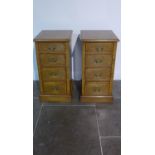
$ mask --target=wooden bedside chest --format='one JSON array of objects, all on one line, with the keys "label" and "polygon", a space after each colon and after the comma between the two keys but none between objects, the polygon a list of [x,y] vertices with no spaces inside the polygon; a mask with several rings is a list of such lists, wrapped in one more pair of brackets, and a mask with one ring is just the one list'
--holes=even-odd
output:
[{"label": "wooden bedside chest", "polygon": [[114,71],[115,60],[116,50],[118,39],[112,31],[108,30],[82,30],[80,34],[80,38],[82,42],[82,94],[81,99],[80,97],[81,102],[112,102],[112,86]]},{"label": "wooden bedside chest", "polygon": [[58,30],[54,31],[50,30],[45,30],[40,32],[38,36],[35,37],[34,41],[35,41],[38,69],[40,84],[40,98],[42,101],[55,102],[71,102],[71,62],[70,55],[71,49],[70,51],[70,46],[72,31],[68,30]]}]

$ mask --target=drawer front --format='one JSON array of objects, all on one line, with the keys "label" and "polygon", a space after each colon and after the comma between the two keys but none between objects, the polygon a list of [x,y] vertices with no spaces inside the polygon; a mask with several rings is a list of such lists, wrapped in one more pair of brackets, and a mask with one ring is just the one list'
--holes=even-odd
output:
[{"label": "drawer front", "polygon": [[42,52],[64,52],[65,50],[65,44],[61,43],[39,43],[38,46],[39,51]]},{"label": "drawer front", "polygon": [[89,96],[102,96],[109,95],[109,89],[110,85],[109,82],[88,82],[87,84],[86,82],[85,90],[85,94]]},{"label": "drawer front", "polygon": [[66,75],[65,68],[43,68],[42,71],[42,76],[44,81],[59,80],[65,80],[66,79]]},{"label": "drawer front", "polygon": [[98,67],[107,66],[111,66],[112,64],[112,55],[88,55],[90,54],[86,55],[86,67]]},{"label": "drawer front", "polygon": [[109,54],[113,52],[114,44],[112,43],[86,43],[86,52],[92,53],[90,52],[95,53],[109,53]]},{"label": "drawer front", "polygon": [[65,55],[61,55],[51,54],[40,54],[40,62],[42,66],[64,66],[65,64]]},{"label": "drawer front", "polygon": [[45,82],[43,83],[44,89],[44,93],[52,95],[62,95],[66,94],[66,84],[63,82]]},{"label": "drawer front", "polygon": [[111,76],[111,67],[103,67],[101,68],[90,68],[86,69],[86,81],[100,81],[105,80],[109,81]]}]

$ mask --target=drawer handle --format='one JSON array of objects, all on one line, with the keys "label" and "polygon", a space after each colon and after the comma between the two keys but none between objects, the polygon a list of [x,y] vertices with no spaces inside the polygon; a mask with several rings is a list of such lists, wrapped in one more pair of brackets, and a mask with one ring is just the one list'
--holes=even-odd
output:
[{"label": "drawer handle", "polygon": [[51,75],[49,76],[57,76],[59,74],[52,72],[48,73]]},{"label": "drawer handle", "polygon": [[50,50],[55,51],[56,47],[48,47],[48,50],[52,51]]},{"label": "drawer handle", "polygon": [[103,51],[105,49],[103,47],[99,48],[100,47],[96,47],[96,51],[99,52],[99,51]]},{"label": "drawer handle", "polygon": [[95,74],[95,77],[101,77],[102,76],[101,72],[100,74]]},{"label": "drawer handle", "polygon": [[53,62],[57,62],[57,58],[48,58],[48,61]]},{"label": "drawer handle", "polygon": [[95,59],[95,63],[102,63],[104,61],[101,59]]},{"label": "drawer handle", "polygon": [[96,51],[99,52],[99,48],[97,46]]},{"label": "drawer handle", "polygon": [[101,89],[97,87],[92,90],[95,92],[100,92],[101,90]]},{"label": "drawer handle", "polygon": [[57,91],[61,89],[57,86],[53,86],[52,88],[51,86],[52,90],[53,90]]}]

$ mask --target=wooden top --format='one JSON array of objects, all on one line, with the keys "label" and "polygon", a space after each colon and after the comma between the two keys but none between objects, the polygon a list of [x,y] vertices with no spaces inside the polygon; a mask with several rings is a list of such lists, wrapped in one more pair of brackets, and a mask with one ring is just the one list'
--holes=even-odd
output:
[{"label": "wooden top", "polygon": [[115,41],[119,41],[119,40],[115,34],[114,35],[113,31],[109,30],[81,30],[80,35],[80,39],[83,41],[105,41],[109,42],[113,41],[117,42]]},{"label": "wooden top", "polygon": [[44,30],[40,32],[34,39],[34,41],[68,41],[70,40],[72,35],[72,31],[70,30]]}]

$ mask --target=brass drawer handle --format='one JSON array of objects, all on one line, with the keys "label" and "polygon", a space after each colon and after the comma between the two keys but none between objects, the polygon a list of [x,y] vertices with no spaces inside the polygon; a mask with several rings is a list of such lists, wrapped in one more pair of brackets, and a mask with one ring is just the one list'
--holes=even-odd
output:
[{"label": "brass drawer handle", "polygon": [[48,61],[51,62],[57,62],[57,58],[48,58]]},{"label": "brass drawer handle", "polygon": [[92,90],[95,92],[100,92],[101,90],[101,89],[97,87]]},{"label": "brass drawer handle", "polygon": [[102,63],[104,61],[101,59],[95,59],[95,63]]},{"label": "brass drawer handle", "polygon": [[99,52],[99,48],[97,47],[96,46],[96,51]]},{"label": "brass drawer handle", "polygon": [[57,76],[59,74],[55,72],[50,72],[49,75],[52,76]]},{"label": "brass drawer handle", "polygon": [[98,77],[97,73],[96,75],[95,73],[95,77]]},{"label": "brass drawer handle", "polygon": [[102,46],[101,48],[97,47],[96,46],[96,51],[99,52],[104,50],[104,48]]},{"label": "brass drawer handle", "polygon": [[95,77],[102,77],[102,76],[101,72],[100,74],[95,74]]},{"label": "brass drawer handle", "polygon": [[57,86],[53,86],[52,88],[51,86],[52,90],[53,90],[57,91],[61,89]]},{"label": "brass drawer handle", "polygon": [[48,50],[50,51],[52,51],[50,50],[55,51],[56,47],[48,47]]}]

